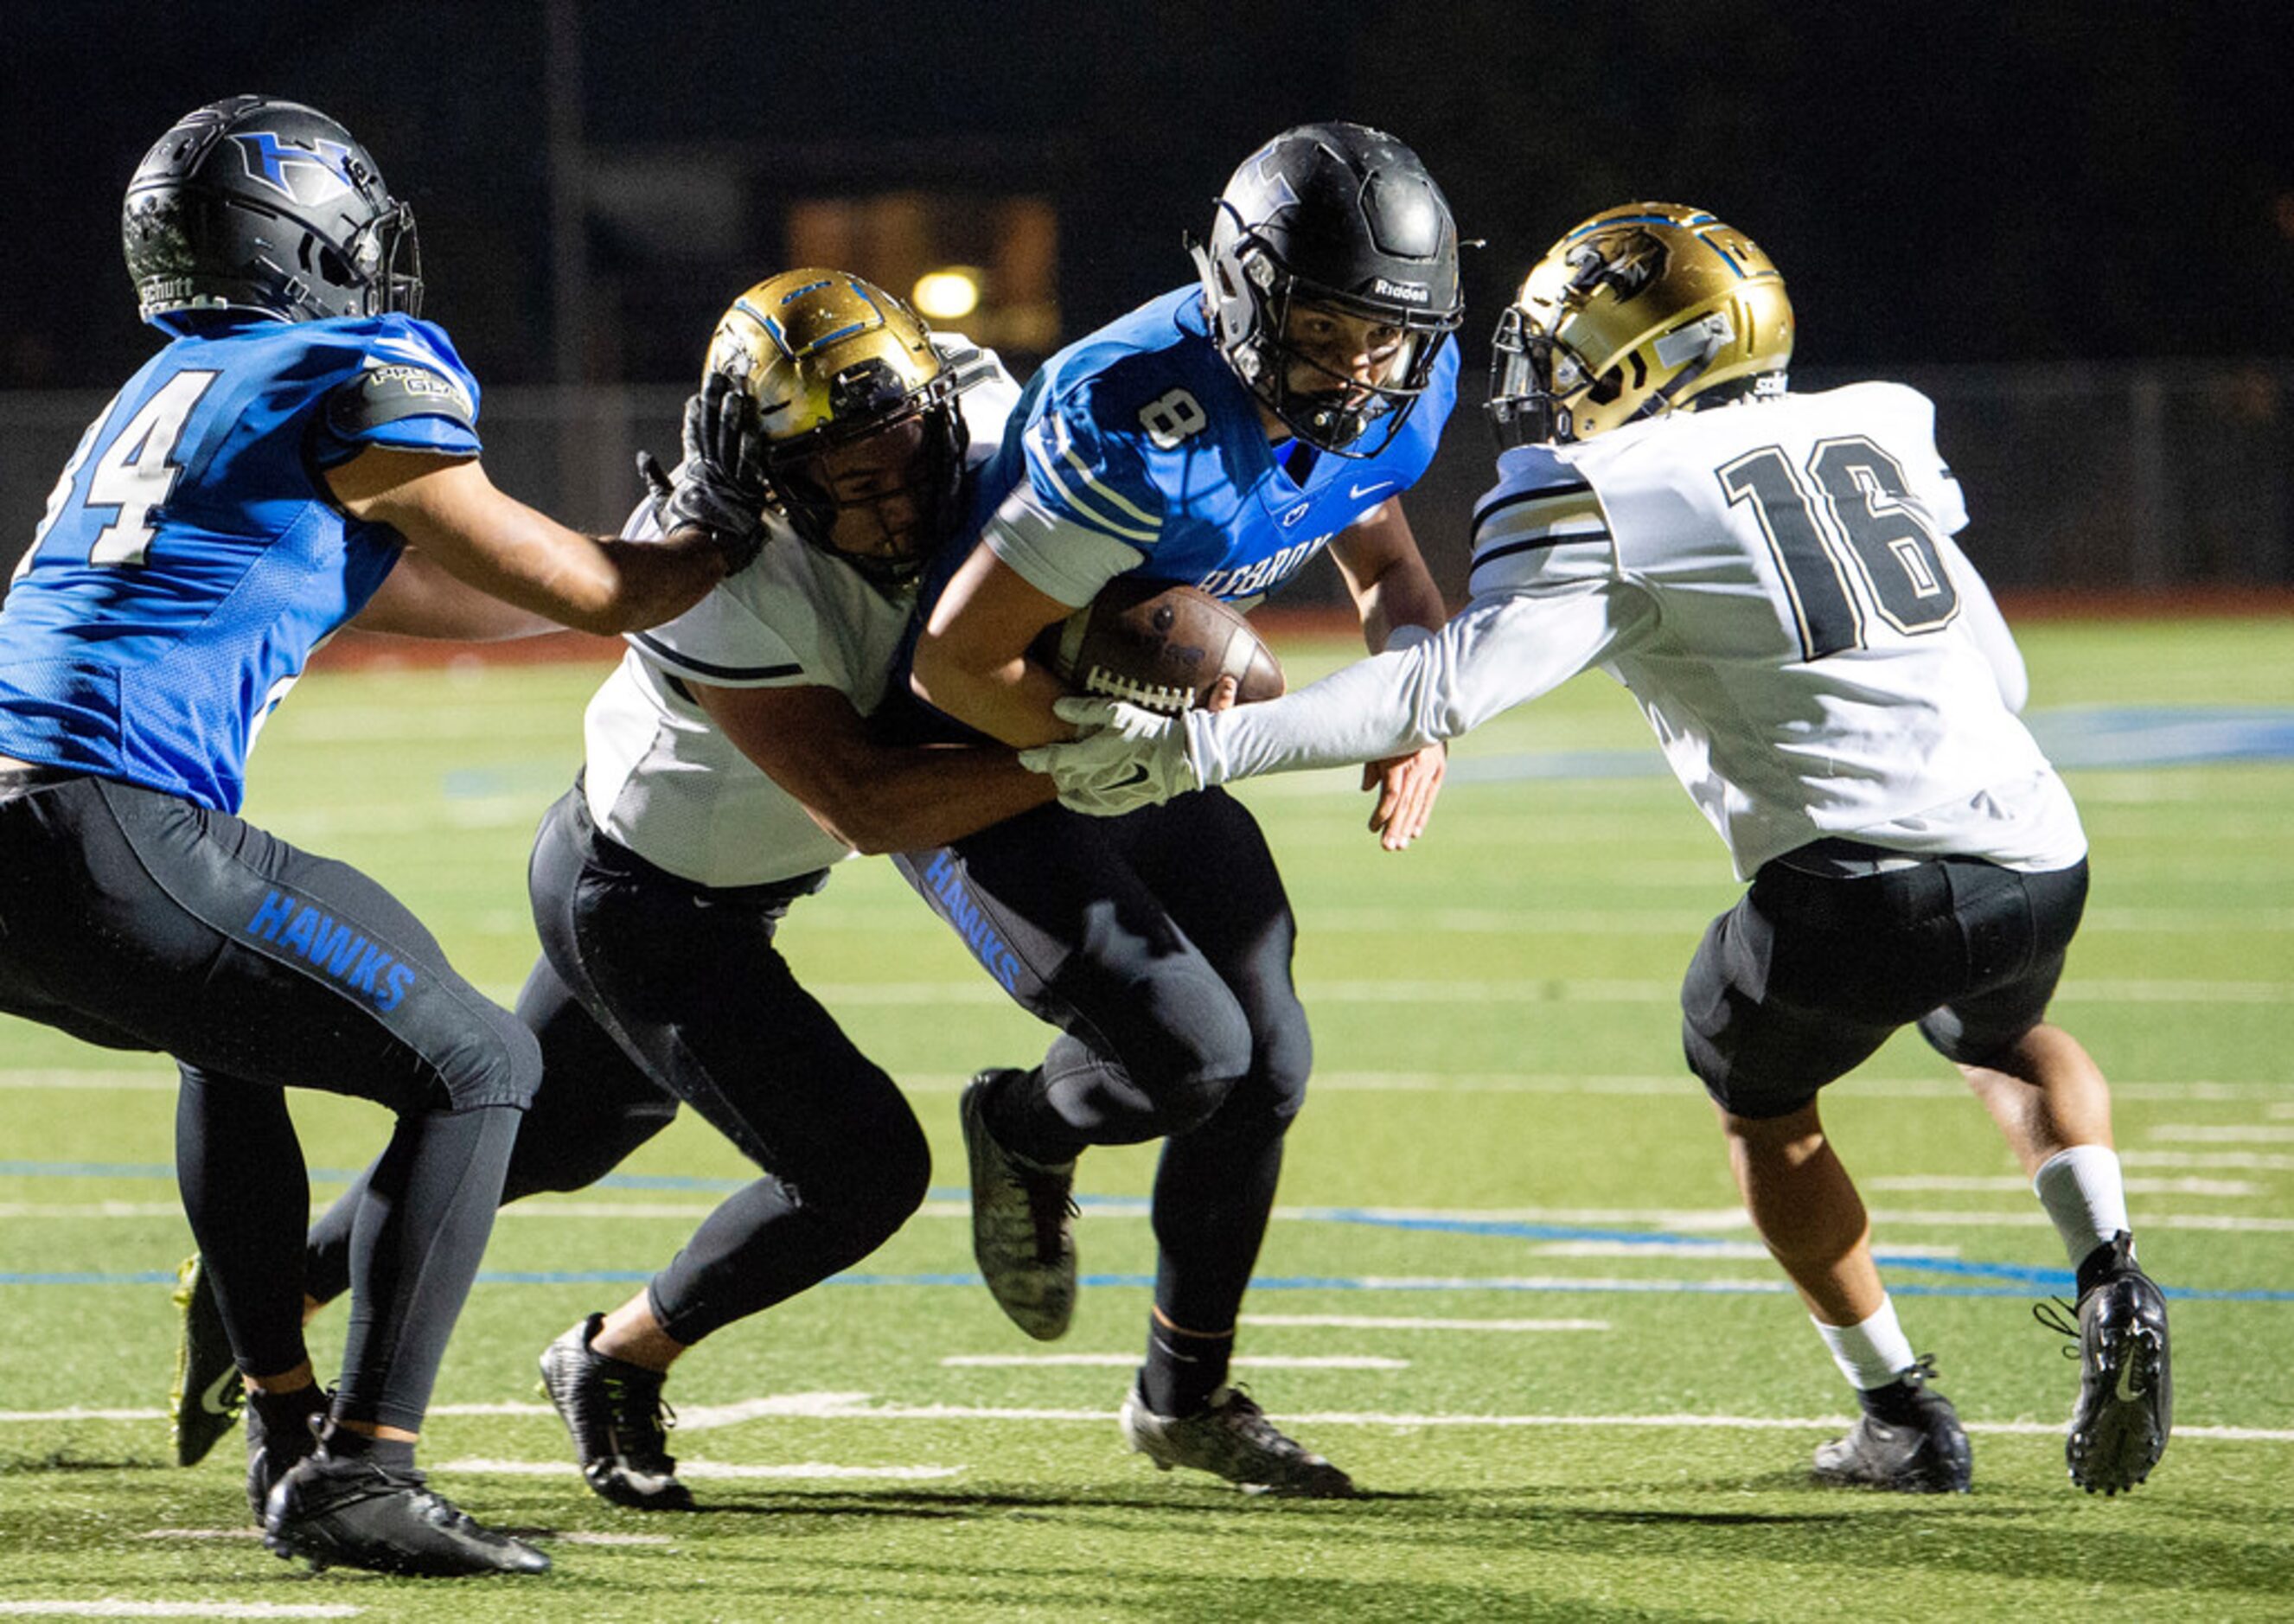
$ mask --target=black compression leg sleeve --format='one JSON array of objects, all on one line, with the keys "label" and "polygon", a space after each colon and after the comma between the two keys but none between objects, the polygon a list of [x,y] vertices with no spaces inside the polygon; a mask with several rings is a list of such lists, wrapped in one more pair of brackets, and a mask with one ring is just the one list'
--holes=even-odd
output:
[{"label": "black compression leg sleeve", "polygon": [[[539,1039],[544,1079],[518,1130],[500,1199],[504,1205],[536,1193],[582,1189],[602,1178],[672,1120],[677,1104],[629,1060],[574,1000],[545,960],[535,964],[516,1007],[517,1016]],[[310,1228],[305,1267],[305,1293],[318,1302],[331,1302],[349,1290],[352,1235],[372,1172],[370,1167],[361,1174]]]},{"label": "black compression leg sleeve", "polygon": [[183,1204],[239,1367],[249,1375],[270,1375],[290,1370],[306,1359],[301,1323],[302,1232],[308,1215],[308,1183],[302,1154],[283,1094],[277,1089],[215,1075],[183,1065],[176,1118],[176,1165]]},{"label": "black compression leg sleeve", "polygon": [[511,1106],[487,1106],[461,1112],[439,1111],[402,1117],[389,1146],[370,1171],[367,1193],[354,1218],[350,1252],[353,1305],[335,1416],[419,1432],[443,1351],[483,1256],[522,1112]]}]

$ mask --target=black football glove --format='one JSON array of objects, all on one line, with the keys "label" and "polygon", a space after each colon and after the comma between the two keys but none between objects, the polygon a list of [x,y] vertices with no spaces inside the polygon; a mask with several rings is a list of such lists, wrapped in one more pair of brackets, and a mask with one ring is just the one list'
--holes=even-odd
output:
[{"label": "black football glove", "polygon": [[650,453],[640,453],[638,466],[655,494],[656,520],[664,535],[687,526],[700,527],[718,540],[726,555],[728,575],[736,573],[754,559],[766,535],[763,514],[768,497],[763,460],[767,443],[752,402],[730,377],[712,371],[686,404],[681,438],[683,458],[673,477],[664,476]]}]

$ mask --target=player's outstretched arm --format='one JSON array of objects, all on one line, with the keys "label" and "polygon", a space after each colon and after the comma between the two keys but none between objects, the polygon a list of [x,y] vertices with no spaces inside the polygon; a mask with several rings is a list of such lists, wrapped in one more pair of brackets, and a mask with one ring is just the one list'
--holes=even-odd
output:
[{"label": "player's outstretched arm", "polygon": [[917,695],[949,715],[1009,745],[1025,747],[1069,739],[1073,730],[1053,713],[1063,689],[1050,671],[1025,657],[1027,649],[1044,628],[1071,615],[1073,608],[1040,591],[983,545],[976,548],[957,569],[918,638],[912,679]]},{"label": "player's outstretched arm", "polygon": [[396,636],[474,642],[498,641],[563,631],[559,622],[468,585],[421,551],[409,546],[361,612],[349,623],[351,630]]},{"label": "player's outstretched arm", "polygon": [[1013,751],[997,746],[890,747],[874,742],[862,718],[842,692],[822,686],[731,689],[687,681],[712,721],[738,748],[800,803],[824,830],[865,853],[883,853],[941,845],[1052,800],[1055,790],[1051,779],[1021,768]]},{"label": "player's outstretched arm", "polygon": [[1021,764],[1055,778],[1066,803],[1078,811],[1110,816],[1192,789],[1267,773],[1330,767],[1390,757],[1460,735],[1491,717],[1536,697],[1645,634],[1655,623],[1655,605],[1639,592],[1611,592],[1609,583],[1596,578],[1548,594],[1500,593],[1476,600],[1435,637],[1358,662],[1283,698],[1213,713],[1197,709],[1172,718],[1103,699],[1078,698],[1062,702],[1061,714],[1084,730],[1079,740],[1025,750]]},{"label": "player's outstretched arm", "polygon": [[675,616],[700,599],[737,559],[721,540],[707,532],[687,528],[660,543],[640,543],[587,536],[568,528],[495,488],[476,461],[375,446],[327,474],[329,488],[344,510],[361,520],[388,524],[419,551],[465,584],[557,624],[604,634],[642,629]]}]

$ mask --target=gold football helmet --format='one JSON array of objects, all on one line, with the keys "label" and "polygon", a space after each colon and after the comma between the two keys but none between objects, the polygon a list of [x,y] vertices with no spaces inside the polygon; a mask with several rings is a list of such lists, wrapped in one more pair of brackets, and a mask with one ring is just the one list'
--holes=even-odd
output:
[{"label": "gold football helmet", "polygon": [[1663,412],[1782,391],[1793,346],[1793,317],[1783,279],[1769,257],[1745,236],[1704,211],[1672,204],[1640,201],[1602,212],[1572,229],[1531,269],[1495,334],[1488,412],[1501,445],[1579,439]]},{"label": "gold football helmet", "polygon": [[756,406],[767,441],[767,474],[772,502],[801,538],[842,559],[882,585],[912,578],[952,529],[967,441],[954,371],[945,363],[923,321],[899,299],[861,278],[836,271],[807,268],[785,272],[747,289],[721,316],[709,347],[706,369],[735,379]]}]

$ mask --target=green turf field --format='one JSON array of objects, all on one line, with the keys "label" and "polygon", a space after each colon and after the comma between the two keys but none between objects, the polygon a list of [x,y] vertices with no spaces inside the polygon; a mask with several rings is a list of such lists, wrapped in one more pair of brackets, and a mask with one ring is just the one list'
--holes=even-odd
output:
[{"label": "green turf field", "polygon": [[[506,1213],[445,1366],[424,1455],[440,1486],[484,1519],[541,1534],[558,1565],[549,1579],[446,1585],[297,1572],[263,1552],[245,1523],[235,1438],[195,1472],[166,1465],[171,1269],[188,1246],[171,1179],[171,1072],[0,1018],[0,1612],[464,1619],[1215,1620],[2294,1618],[2294,626],[2229,621],[2030,626],[2037,724],[2070,771],[2095,845],[2095,890],[2057,1011],[2119,1082],[2118,1130],[2148,1267],[2175,1292],[2176,1439],[2149,1485],[2110,1502],[2068,1485],[2060,1440],[2077,1373],[2028,1305],[2066,1280],[2061,1250],[1981,1110],[1918,1042],[1900,1040],[1827,1097],[1827,1120],[1864,1188],[1914,1345],[1935,1352],[1976,1447],[1976,1493],[1941,1501],[1817,1490],[1802,1472],[1850,1402],[1819,1343],[1740,1218],[1710,1110],[1679,1065],[1673,988],[1703,921],[1734,898],[1723,850],[1662,767],[1623,693],[1589,678],[1464,743],[1428,839],[1400,857],[1376,850],[1346,773],[1252,785],[1303,922],[1299,976],[1317,1024],[1318,1069],[1244,1328],[1242,1375],[1271,1412],[1375,1492],[1361,1504],[1273,1504],[1156,1472],[1123,1450],[1111,1419],[1142,1339],[1151,1257],[1148,1151],[1094,1151],[1082,1170],[1084,1299],[1068,1339],[1047,1348],[1010,1328],[971,1276],[955,1090],[977,1065],[1028,1060],[1042,1041],[882,863],[852,863],[785,928],[790,959],[912,1093],[941,1169],[927,1209],[858,1274],[704,1343],[676,1373],[677,1449],[708,1514],[667,1521],[611,1508],[582,1489],[534,1383],[534,1354],[582,1311],[617,1302],[680,1242],[744,1164],[710,1131],[681,1122],[600,1188]],[[278,717],[256,758],[248,814],[287,836],[365,866],[431,923],[468,975],[506,1000],[533,954],[522,883],[528,832],[574,770],[591,668],[318,673]],[[297,1105],[321,1200],[382,1141],[377,1109],[310,1095]],[[1338,656],[1334,646],[1287,648],[1295,679]]]}]

